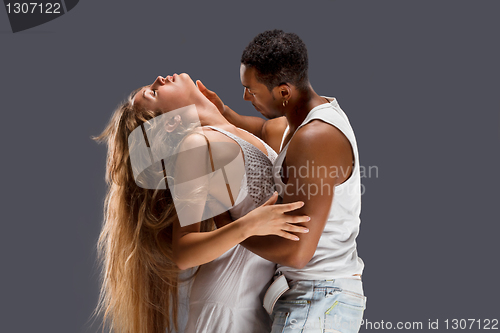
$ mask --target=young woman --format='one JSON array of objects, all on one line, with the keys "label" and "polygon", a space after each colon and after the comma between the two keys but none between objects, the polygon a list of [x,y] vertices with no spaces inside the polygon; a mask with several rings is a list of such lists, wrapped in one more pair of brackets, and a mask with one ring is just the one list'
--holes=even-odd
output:
[{"label": "young woman", "polygon": [[[305,233],[308,229],[292,224],[309,221],[309,217],[284,214],[303,206],[302,202],[274,206],[277,196],[272,190],[271,165],[277,154],[252,134],[235,127],[225,120],[214,105],[203,96],[187,74],[158,77],[153,84],[137,90],[114,114],[105,130],[96,140],[106,142],[108,147],[106,178],[109,187],[105,202],[104,222],[98,245],[103,263],[103,279],[99,309],[112,331],[123,333],[160,333],[184,330],[177,326],[179,273],[183,270],[201,265],[192,287],[187,332],[259,332],[270,331],[269,319],[261,305],[260,299],[274,272],[274,264],[257,256],[237,244],[251,236],[274,234],[292,240],[299,240],[293,233]],[[184,185],[178,193],[168,186],[152,189],[140,187],[131,162],[130,135],[139,126],[145,131],[144,124],[162,115],[171,116],[164,124],[166,138],[183,131],[183,139],[171,147],[172,167],[166,177],[171,177],[169,185],[189,184],[195,175],[212,173],[235,158],[228,146],[237,146],[244,169],[239,189],[226,185],[232,199],[229,213],[221,214],[214,219],[203,220],[209,203],[222,203],[228,193],[205,183],[187,190]],[[183,219],[192,221],[181,226],[177,202],[187,202],[188,209],[183,210]],[[175,111],[187,107],[188,112],[179,113]],[[199,118],[202,127],[193,126]],[[181,154],[194,150],[197,154]],[[194,190],[197,194],[191,197],[190,190]]]}]

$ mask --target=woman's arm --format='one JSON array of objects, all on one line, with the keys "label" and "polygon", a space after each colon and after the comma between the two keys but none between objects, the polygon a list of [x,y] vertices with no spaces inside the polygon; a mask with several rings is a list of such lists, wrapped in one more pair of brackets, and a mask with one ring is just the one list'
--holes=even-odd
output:
[{"label": "woman's arm", "polygon": [[299,208],[303,206],[303,202],[297,202],[286,204],[274,205],[278,197],[277,193],[274,193],[272,197],[265,203],[251,212],[237,220],[213,231],[207,232],[200,232],[200,223],[190,225],[183,227],[176,221],[174,225],[173,242],[174,260],[178,267],[183,270],[209,262],[215,259],[233,247],[251,236],[277,235],[286,239],[295,240],[299,240],[299,238],[290,232],[307,233],[309,229],[293,225],[295,223],[301,223],[309,221],[309,217],[303,215],[299,216],[286,215],[285,213]]}]

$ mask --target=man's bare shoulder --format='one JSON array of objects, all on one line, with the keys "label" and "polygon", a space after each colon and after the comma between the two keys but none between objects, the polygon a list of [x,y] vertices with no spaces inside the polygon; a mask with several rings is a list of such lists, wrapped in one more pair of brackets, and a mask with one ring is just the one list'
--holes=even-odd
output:
[{"label": "man's bare shoulder", "polygon": [[291,141],[287,153],[287,159],[292,159],[299,156],[307,156],[307,158],[313,158],[316,156],[324,156],[332,162],[346,159],[351,161],[352,152],[350,143],[346,136],[336,127],[320,120],[312,120],[312,121],[298,129]]},{"label": "man's bare shoulder", "polygon": [[326,143],[332,140],[337,141],[343,138],[348,141],[344,134],[336,127],[328,123],[318,119],[315,119],[299,128],[293,137],[292,142],[299,143],[304,143],[308,144],[316,142],[322,142]]}]

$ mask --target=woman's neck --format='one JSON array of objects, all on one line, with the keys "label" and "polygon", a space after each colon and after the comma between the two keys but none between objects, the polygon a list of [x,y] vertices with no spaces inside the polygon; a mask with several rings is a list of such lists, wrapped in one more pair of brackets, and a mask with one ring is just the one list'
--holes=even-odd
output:
[{"label": "woman's neck", "polygon": [[219,111],[216,106],[207,100],[207,102],[203,101],[196,103],[196,106],[201,125],[204,126],[212,126],[221,127],[232,126],[222,115]]}]

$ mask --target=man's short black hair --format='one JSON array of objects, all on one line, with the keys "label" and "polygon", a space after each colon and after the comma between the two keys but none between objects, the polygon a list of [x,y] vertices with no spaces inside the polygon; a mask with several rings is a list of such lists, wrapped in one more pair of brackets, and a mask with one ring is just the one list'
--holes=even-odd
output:
[{"label": "man's short black hair", "polygon": [[302,40],[294,33],[285,33],[284,31],[275,29],[266,31],[257,35],[244,50],[241,59],[241,63],[248,67],[252,67],[256,69],[256,77],[258,81],[266,85],[270,91],[275,87],[284,83],[290,83],[301,89],[305,88],[308,83],[308,59],[306,46]]}]

